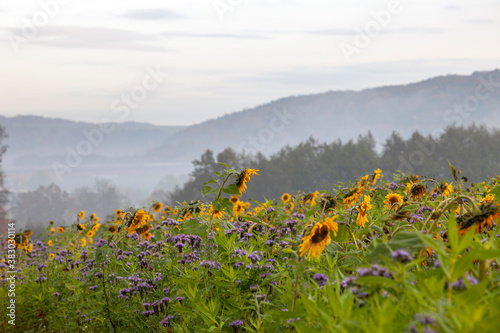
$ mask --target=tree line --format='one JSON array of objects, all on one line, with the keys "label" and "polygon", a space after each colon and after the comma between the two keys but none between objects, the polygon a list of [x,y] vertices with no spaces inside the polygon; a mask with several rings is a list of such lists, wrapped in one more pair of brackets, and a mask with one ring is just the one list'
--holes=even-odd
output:
[{"label": "tree line", "polygon": [[260,177],[255,177],[244,196],[251,199],[278,198],[283,192],[294,193],[298,191],[310,192],[323,189],[330,190],[337,184],[352,181],[357,177],[370,173],[379,168],[383,171],[385,179],[393,180],[393,175],[399,171],[440,179],[452,179],[448,162],[452,163],[457,169],[462,171],[461,175],[469,182],[477,182],[500,174],[500,130],[474,124],[467,127],[448,126],[439,137],[425,136],[416,131],[406,140],[395,131],[386,139],[381,152],[377,152],[375,139],[370,132],[359,136],[356,141],[352,140],[345,142],[339,140],[329,143],[319,142],[312,138],[293,147],[287,146],[271,156],[267,157],[262,154],[251,155],[228,148],[216,155],[210,150],[206,150],[199,159],[193,161],[194,170],[191,174],[190,180],[181,187],[176,187],[170,194],[171,203],[200,199],[199,192],[203,183],[213,178],[215,171],[219,171],[223,168],[218,162],[227,163],[234,168],[250,168],[259,170]]}]

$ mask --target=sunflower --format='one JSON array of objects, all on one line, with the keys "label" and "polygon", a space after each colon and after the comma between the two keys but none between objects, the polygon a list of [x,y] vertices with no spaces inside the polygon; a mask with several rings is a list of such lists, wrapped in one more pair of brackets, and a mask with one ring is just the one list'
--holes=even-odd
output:
[{"label": "sunflower", "polygon": [[28,229],[29,230],[25,230],[24,233],[23,233],[26,238],[29,238],[33,233],[32,231]]},{"label": "sunflower", "polygon": [[488,194],[483,198],[482,197],[481,202],[484,204],[488,203],[492,203],[493,202],[495,198],[495,194]]},{"label": "sunflower", "polygon": [[443,197],[446,197],[453,192],[453,189],[452,182],[448,184],[445,183],[444,188],[442,193]]},{"label": "sunflower", "polygon": [[53,235],[54,235],[55,231],[56,230],[52,227],[50,230],[50,234]]},{"label": "sunflower", "polygon": [[234,205],[233,209],[233,213],[237,216],[241,215],[243,212],[245,208],[243,203],[239,201],[239,202]]},{"label": "sunflower", "polygon": [[87,242],[85,238],[82,238],[81,241],[81,246],[84,247],[86,246]]},{"label": "sunflower", "polygon": [[177,210],[179,209],[174,209],[172,212],[173,215],[177,215],[179,211]]},{"label": "sunflower", "polygon": [[390,193],[385,196],[385,197],[387,200],[385,201],[386,205],[386,206],[389,210],[393,205],[397,204],[398,205],[402,203],[403,201],[403,200],[402,196],[396,193]]},{"label": "sunflower", "polygon": [[306,236],[301,239],[302,243],[299,248],[300,256],[303,256],[307,251],[308,253],[307,257],[319,258],[322,252],[326,246],[330,244],[331,240],[330,235],[330,231],[333,231],[336,237],[338,230],[338,224],[334,220],[337,216],[333,217],[328,217],[322,222],[317,222],[313,227],[310,233]]},{"label": "sunflower", "polygon": [[358,183],[358,187],[360,187],[360,188],[364,189],[368,184],[369,175],[366,175],[360,179]]},{"label": "sunflower", "polygon": [[250,202],[248,202],[244,203],[244,205],[245,209],[249,209],[250,207]]},{"label": "sunflower", "polygon": [[93,238],[91,237],[95,236],[95,231],[91,230],[90,229],[87,233],[87,237],[89,238]]},{"label": "sunflower", "polygon": [[465,219],[458,219],[459,225],[459,234],[464,236],[475,224],[475,233],[478,233],[486,229],[491,229],[493,226],[494,220],[500,218],[500,205],[493,203],[488,203],[486,204],[482,204],[479,206],[480,212]]},{"label": "sunflower", "polygon": [[115,215],[120,216],[122,213],[123,212],[119,209],[116,209],[115,214]]},{"label": "sunflower", "polygon": [[144,210],[140,209],[140,210],[136,211],[133,218],[129,223],[127,230],[128,235],[129,234],[133,234],[134,233],[136,228],[144,225],[148,223],[150,217]]},{"label": "sunflower", "polygon": [[82,219],[85,217],[85,213],[82,209],[78,215],[79,218]]},{"label": "sunflower", "polygon": [[215,219],[221,219],[224,215],[223,211],[217,210],[216,209],[213,213],[214,220]]},{"label": "sunflower", "polygon": [[290,211],[294,209],[294,203],[290,201],[290,203],[289,201],[285,207],[287,213],[288,213],[292,212]]},{"label": "sunflower", "polygon": [[238,196],[236,195],[232,195],[234,196],[231,196],[229,200],[230,200],[230,201],[233,205],[237,203],[239,200]]},{"label": "sunflower", "polygon": [[92,213],[90,219],[90,220],[94,220],[96,218],[96,214],[94,213]]},{"label": "sunflower", "polygon": [[346,194],[343,200],[343,205],[347,208],[349,207],[358,200],[359,196],[362,194],[363,190],[363,188],[359,187],[355,189]]},{"label": "sunflower", "polygon": [[152,234],[150,233],[145,234],[143,235],[145,239],[149,241],[152,236]]},{"label": "sunflower", "polygon": [[108,230],[110,232],[113,234],[115,234],[117,232],[117,228],[113,225],[109,227]]},{"label": "sunflower", "polygon": [[50,253],[49,256],[51,259],[55,257],[55,254],[54,253]]},{"label": "sunflower", "polygon": [[256,169],[250,169],[248,168],[244,170],[237,176],[236,185],[240,193],[240,194],[245,193],[247,188],[246,183],[251,180],[251,177],[255,175],[259,176],[260,175],[256,172],[260,171]]},{"label": "sunflower", "polygon": [[289,193],[284,193],[281,197],[282,202],[285,203],[289,201],[291,197]]},{"label": "sunflower", "polygon": [[411,200],[416,200],[420,198],[425,196],[426,192],[426,188],[424,185],[420,184],[412,184],[409,191],[410,197],[413,199]]},{"label": "sunflower", "polygon": [[318,195],[318,193],[320,192],[316,191],[315,192],[308,194],[303,198],[303,204],[309,202],[311,207],[315,205],[316,203],[316,199]]},{"label": "sunflower", "polygon": [[57,228],[57,231],[60,233],[64,233],[65,230],[64,227],[61,226]]},{"label": "sunflower", "polygon": [[94,232],[98,232],[96,231],[100,228],[101,224],[94,224],[96,225],[92,226],[91,230]]},{"label": "sunflower", "polygon": [[379,169],[375,170],[374,171],[372,182],[371,184],[372,186],[375,185],[376,182],[379,177],[380,179],[380,176],[382,172],[379,167]]},{"label": "sunflower", "polygon": [[363,202],[360,205],[358,209],[357,207],[358,213],[356,223],[359,226],[364,227],[365,223],[368,221],[367,216],[367,211],[372,208],[372,205],[370,205],[370,196],[366,195],[365,194]]},{"label": "sunflower", "polygon": [[51,246],[49,247],[53,246],[53,241],[51,240],[49,240],[47,244],[49,245],[47,246]]},{"label": "sunflower", "polygon": [[157,213],[158,212],[162,209],[163,205],[162,203],[158,202],[153,206],[153,212]]},{"label": "sunflower", "polygon": [[143,226],[135,229],[135,233],[136,231],[139,235],[147,233],[150,229],[150,226],[149,225],[145,225]]}]

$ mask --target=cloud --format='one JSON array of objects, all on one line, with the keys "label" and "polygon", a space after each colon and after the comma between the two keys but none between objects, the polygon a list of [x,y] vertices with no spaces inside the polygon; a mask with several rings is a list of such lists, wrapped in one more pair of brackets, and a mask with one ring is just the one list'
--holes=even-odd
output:
[{"label": "cloud", "polygon": [[[160,36],[140,33],[132,30],[127,30],[98,27],[60,26],[54,27],[45,27],[30,43],[51,47],[82,48],[119,49],[151,51],[162,51],[169,50],[160,45],[161,41]],[[20,31],[17,34],[22,35]]]},{"label": "cloud", "polygon": [[238,34],[216,33],[199,33],[179,32],[164,32],[161,36],[169,37],[173,37],[196,38],[224,38],[247,39],[269,39],[270,37],[260,35],[248,34]]},{"label": "cloud", "polygon": [[144,9],[142,10],[136,10],[130,11],[120,16],[125,18],[137,20],[168,20],[183,19],[187,17],[176,13],[170,10],[164,9]]},{"label": "cloud", "polygon": [[478,25],[489,24],[493,24],[494,22],[494,21],[489,19],[483,18],[477,18],[475,19],[470,19],[465,21],[466,23]]},{"label": "cloud", "polygon": [[[397,29],[382,29],[379,34],[402,34],[406,33],[427,34],[431,34],[442,33],[447,30],[443,28],[401,28]],[[337,36],[355,36],[358,32],[352,28],[352,30],[346,29],[326,29],[320,30],[307,31],[303,33],[310,34],[318,35]]]}]

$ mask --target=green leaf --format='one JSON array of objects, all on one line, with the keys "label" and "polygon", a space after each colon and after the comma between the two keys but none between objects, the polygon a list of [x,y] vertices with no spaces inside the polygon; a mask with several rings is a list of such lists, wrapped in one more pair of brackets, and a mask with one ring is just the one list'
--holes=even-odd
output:
[{"label": "green leaf", "polygon": [[404,249],[410,252],[416,251],[426,247],[425,243],[421,241],[421,234],[418,232],[413,232],[401,231],[396,234],[388,243],[382,243],[377,245],[373,249],[365,258],[368,263],[383,263],[382,257],[391,258],[391,252],[398,249]]},{"label": "green leaf", "polygon": [[453,176],[453,177],[458,184],[458,179],[456,170],[452,164],[451,164],[449,160],[448,161],[448,162],[451,172]]},{"label": "green leaf", "polygon": [[458,260],[454,266],[454,268],[451,276],[451,280],[454,281],[465,274],[473,264],[474,258],[471,254],[472,253],[467,253]]},{"label": "green leaf", "polygon": [[240,192],[236,184],[231,184],[227,186],[222,188],[222,191],[227,194],[238,195],[240,195]]},{"label": "green leaf", "polygon": [[213,179],[212,179],[204,183],[202,184],[205,185],[212,183],[217,183],[217,180]]},{"label": "green leaf", "polygon": [[339,223],[338,226],[337,236],[334,235],[333,231],[330,231],[330,236],[332,241],[339,243],[344,243],[353,242],[353,240],[352,233],[349,226],[348,225],[343,223]]},{"label": "green leaf", "polygon": [[227,164],[220,162],[217,163],[227,168],[229,168],[231,167]]},{"label": "green leaf", "polygon": [[226,198],[222,197],[212,201],[212,204],[215,210],[221,211],[232,212],[233,208],[233,205],[228,198]]},{"label": "green leaf", "polygon": [[201,190],[201,194],[204,196],[216,193],[219,191],[217,188],[211,188],[210,186],[206,185],[207,186],[203,186]]},{"label": "green leaf", "polygon": [[189,220],[181,226],[181,229],[183,233],[188,234],[200,235],[207,232],[207,225],[203,224],[200,224],[196,219],[192,219],[190,220]]},{"label": "green leaf", "polygon": [[496,186],[496,187],[490,190],[489,194],[491,194],[495,195],[495,198],[500,198],[500,186]]}]

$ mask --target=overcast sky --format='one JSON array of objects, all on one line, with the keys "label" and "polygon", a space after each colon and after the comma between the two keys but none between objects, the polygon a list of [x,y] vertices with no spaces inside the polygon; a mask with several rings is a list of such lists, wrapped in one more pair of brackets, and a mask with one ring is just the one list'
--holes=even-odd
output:
[{"label": "overcast sky", "polygon": [[[85,121],[117,120],[140,121],[168,125],[188,125],[292,95],[317,93],[332,90],[360,89],[384,85],[409,83],[444,74],[470,74],[474,71],[500,68],[500,2],[496,0],[415,0],[411,1],[365,0],[168,0],[157,1],[55,0],[0,0],[0,114],[8,116],[31,114]],[[368,41],[358,35],[370,29]],[[149,74],[158,70],[169,75]],[[373,13],[379,13],[378,23]]]}]

